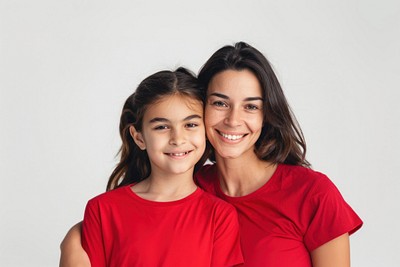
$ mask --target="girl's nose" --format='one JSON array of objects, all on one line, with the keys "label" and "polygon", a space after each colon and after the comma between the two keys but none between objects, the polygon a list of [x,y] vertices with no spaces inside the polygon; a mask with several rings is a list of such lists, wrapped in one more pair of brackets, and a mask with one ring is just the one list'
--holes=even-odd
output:
[{"label": "girl's nose", "polygon": [[184,132],[181,130],[177,130],[175,129],[171,131],[171,135],[169,143],[171,145],[180,146],[178,145],[184,144],[186,139],[185,138]]}]

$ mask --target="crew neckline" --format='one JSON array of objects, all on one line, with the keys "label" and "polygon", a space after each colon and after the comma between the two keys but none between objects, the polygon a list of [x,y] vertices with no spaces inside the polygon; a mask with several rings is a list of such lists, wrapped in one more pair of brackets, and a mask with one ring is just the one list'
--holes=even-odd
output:
[{"label": "crew neckline", "polygon": [[179,205],[188,201],[190,201],[196,198],[201,195],[203,191],[198,187],[195,188],[197,189],[190,194],[183,198],[176,200],[162,202],[160,201],[156,201],[145,199],[141,197],[132,190],[131,186],[135,185],[134,184],[130,184],[125,187],[126,192],[127,191],[131,198],[144,204],[154,206],[160,207],[167,206]]},{"label": "crew neckline", "polygon": [[[252,192],[246,195],[242,196],[230,196],[226,194],[222,191],[220,181],[218,177],[215,180],[215,186],[217,195],[224,199],[228,200],[228,202],[238,202],[254,198],[263,193],[267,191],[271,191],[275,189],[279,189],[279,185],[276,181],[280,176],[280,174],[282,170],[282,164],[278,164],[277,167],[269,180],[259,188]],[[216,172],[218,172],[217,168],[216,167]]]}]

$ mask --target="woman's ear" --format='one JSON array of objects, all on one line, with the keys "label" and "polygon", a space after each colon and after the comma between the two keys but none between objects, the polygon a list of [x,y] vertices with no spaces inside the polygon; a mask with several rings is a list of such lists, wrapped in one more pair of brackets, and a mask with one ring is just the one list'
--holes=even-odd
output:
[{"label": "woman's ear", "polygon": [[129,128],[130,134],[132,137],[137,146],[142,150],[145,150],[146,148],[145,142],[141,133],[137,131],[135,127],[132,124]]}]

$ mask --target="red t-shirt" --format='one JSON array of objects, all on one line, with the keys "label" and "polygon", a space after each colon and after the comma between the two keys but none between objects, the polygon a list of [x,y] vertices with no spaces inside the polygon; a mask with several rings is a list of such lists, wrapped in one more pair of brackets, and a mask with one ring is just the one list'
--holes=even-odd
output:
[{"label": "red t-shirt", "polygon": [[184,199],[168,202],[156,202],[143,199],[136,195],[128,185],[97,196],[88,202],[85,212],[82,234],[82,244],[89,256],[92,267],[105,266],[115,267],[132,266],[158,267],[162,266],[171,267],[179,267],[196,266],[200,267],[211,266],[219,267],[224,266],[233,266],[243,262],[240,248],[239,229],[236,211],[232,206],[199,188],[193,193]]},{"label": "red t-shirt", "polygon": [[311,267],[310,251],[335,238],[347,232],[351,234],[362,226],[362,221],[352,209],[344,200],[335,185],[324,175],[307,168],[280,164],[271,178],[266,184],[251,194],[240,197],[230,197],[221,192],[216,165],[205,165],[195,176],[199,185],[205,190],[221,198],[236,207],[238,213],[240,229],[242,250],[244,259],[244,266],[255,267],[260,266],[286,267],[290,266],[303,267]]}]

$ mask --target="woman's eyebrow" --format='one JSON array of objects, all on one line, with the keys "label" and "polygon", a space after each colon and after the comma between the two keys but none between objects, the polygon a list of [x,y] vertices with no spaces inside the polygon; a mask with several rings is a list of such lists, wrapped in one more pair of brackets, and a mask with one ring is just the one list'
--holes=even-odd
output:
[{"label": "woman's eyebrow", "polygon": [[[262,101],[265,100],[261,97],[248,97],[243,100],[245,101],[258,101],[258,100]],[[214,96],[225,99],[229,99],[229,97],[223,94],[219,93],[212,93],[208,96]]]},{"label": "woman's eyebrow", "polygon": [[245,98],[244,101],[257,101],[258,100],[262,101],[265,100],[261,97],[247,97],[249,98]]},{"label": "woman's eyebrow", "polygon": [[229,97],[223,94],[219,93],[212,93],[208,96],[215,96],[225,99],[229,99]]}]

